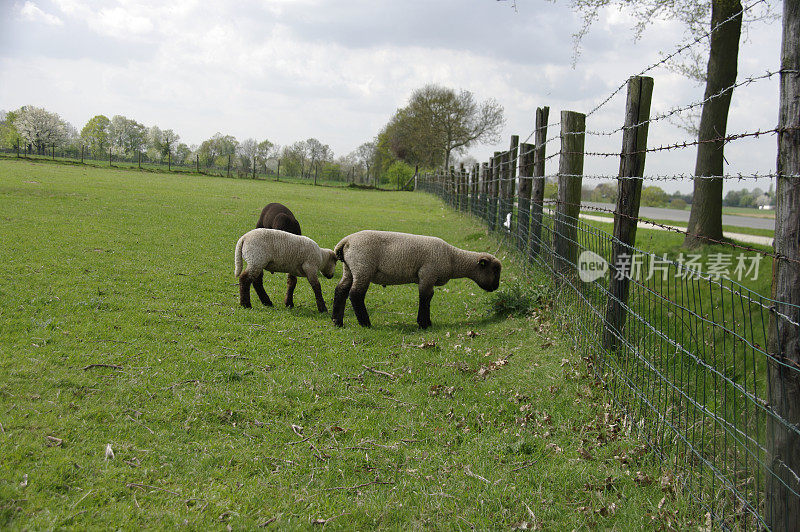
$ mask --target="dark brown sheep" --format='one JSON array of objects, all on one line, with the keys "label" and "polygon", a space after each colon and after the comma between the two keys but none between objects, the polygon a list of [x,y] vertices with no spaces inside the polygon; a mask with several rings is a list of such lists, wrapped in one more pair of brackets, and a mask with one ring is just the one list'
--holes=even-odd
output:
[{"label": "dark brown sheep", "polygon": [[[264,207],[260,215],[256,228],[276,229],[297,235],[302,235],[299,223],[291,211],[285,205],[278,203],[270,203]],[[289,273],[287,280],[287,290],[284,303],[286,307],[292,308],[294,306],[293,299],[293,295],[297,282],[297,277]],[[253,281],[254,288],[260,293],[264,293],[263,282],[263,270],[258,278]]]}]

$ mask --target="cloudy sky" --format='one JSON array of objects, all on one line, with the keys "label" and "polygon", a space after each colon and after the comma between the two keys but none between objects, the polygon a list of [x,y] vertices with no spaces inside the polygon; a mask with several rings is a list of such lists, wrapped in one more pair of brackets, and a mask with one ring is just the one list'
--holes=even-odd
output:
[{"label": "cloudy sky", "polygon": [[[243,138],[267,139],[282,145],[314,137],[331,146],[336,155],[345,155],[376,135],[397,108],[405,105],[412,91],[430,82],[472,91],[479,100],[495,98],[505,109],[507,123],[500,144],[473,147],[469,153],[482,162],[494,151],[507,148],[511,133],[525,138],[532,132],[536,106],[549,105],[553,124],[563,109],[588,112],[631,76],[638,73],[689,39],[679,23],[655,20],[638,42],[633,39],[632,23],[626,13],[612,9],[604,12],[584,41],[581,54],[573,68],[572,34],[580,28],[581,20],[570,11],[569,1],[517,0],[515,9],[509,1],[483,0],[170,0],[0,0],[0,111],[27,105],[46,107],[80,129],[93,116],[122,114],[148,125],[175,130],[188,145],[197,144],[219,132]],[[777,123],[778,86],[776,77],[736,90],[727,131],[734,133],[773,128]],[[751,25],[740,53],[739,79],[779,68],[780,20]],[[770,136],[734,142],[725,149],[729,173],[771,172],[775,169],[776,140]],[[661,67],[647,73],[655,78],[653,114],[702,100],[703,87]],[[646,174],[693,172],[694,149],[648,155]],[[622,125],[625,95],[624,89],[587,120],[587,130],[608,131]],[[690,135],[663,120],[650,128],[650,146],[690,140]],[[586,174],[614,175],[618,169],[618,160],[591,158],[586,161]],[[621,136],[587,138],[587,151],[619,151]],[[663,188],[691,190],[691,184],[668,183]],[[770,0],[779,12],[781,2]]]}]

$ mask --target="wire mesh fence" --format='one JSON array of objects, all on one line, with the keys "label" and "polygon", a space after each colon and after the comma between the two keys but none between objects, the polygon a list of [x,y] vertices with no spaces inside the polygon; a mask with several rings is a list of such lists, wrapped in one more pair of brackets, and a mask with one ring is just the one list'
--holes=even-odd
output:
[{"label": "wire mesh fence", "polygon": [[[488,194],[495,189],[489,182],[485,194],[457,190],[447,184],[446,176],[426,175],[418,179],[419,190],[438,195],[452,207],[482,219],[514,249],[522,264],[550,273],[568,310],[570,334],[626,414],[629,423],[650,443],[668,471],[712,514],[723,528],[759,529],[765,527],[765,483],[771,472],[767,448],[767,421],[780,430],[797,432],[797,427],[779,417],[768,405],[768,362],[781,363],[766,351],[770,314],[775,315],[797,328],[795,319],[781,311],[776,301],[756,293],[730,278],[694,270],[691,265],[664,258],[631,245],[624,245],[623,260],[614,265],[612,247],[620,242],[610,233],[583,220],[558,211],[558,200],[533,205],[524,217],[515,201]],[[754,275],[755,254],[736,254],[731,271]],[[612,293],[608,283],[614,278],[624,278],[631,282],[626,301]],[[572,252],[565,254],[556,250],[559,238],[565,239]],[[786,487],[798,498],[797,485]],[[798,372],[798,368],[786,365],[787,371]],[[518,225],[521,219],[529,220],[525,226]]]},{"label": "wire mesh fence", "polygon": [[[546,272],[558,290],[564,327],[624,413],[627,426],[646,440],[664,468],[722,529],[796,530],[800,521],[800,256],[800,124],[786,103],[800,98],[800,73],[796,52],[780,69],[744,78],[734,86],[751,85],[780,75],[782,90],[779,126],[647,147],[648,126],[722,96],[721,92],[649,117],[653,78],[633,77],[585,115],[564,111],[558,123],[548,123],[548,108],[538,109],[536,126],[522,143],[513,135],[510,149],[498,152],[486,163],[417,176],[417,189],[439,196],[449,206],[484,221],[489,231],[501,237],[526,269]],[[690,180],[723,182],[761,179],[775,183],[777,203],[775,246],[750,245],[700,233],[639,217],[642,182]],[[645,155],[712,144],[721,148],[742,139],[775,138],[779,140],[778,171],[722,175],[644,174]],[[605,212],[613,216],[613,230],[581,212],[581,181],[590,177],[617,181],[617,204]],[[689,251],[671,257],[639,244],[635,234],[640,224],[656,233],[705,245],[697,262]],[[607,131],[587,130],[585,121],[628,85],[624,126]],[[596,159],[620,158],[620,174],[611,177],[582,169],[586,157]],[[604,138],[621,133],[621,152],[585,149],[586,138]],[[764,284],[753,281],[772,277],[772,297],[765,296]],[[544,183],[557,181],[557,191],[545,199]],[[546,164],[557,162],[559,171],[545,174]],[[546,154],[548,146],[559,141],[561,145],[556,153]],[[547,129],[559,126],[561,132],[548,138]],[[758,0],[742,9],[747,11],[762,2]]]}]

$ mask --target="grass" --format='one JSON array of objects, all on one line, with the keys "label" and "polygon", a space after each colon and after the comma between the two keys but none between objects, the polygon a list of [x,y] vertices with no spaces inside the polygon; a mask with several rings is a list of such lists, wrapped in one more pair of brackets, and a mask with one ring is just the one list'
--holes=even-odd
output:
[{"label": "grass", "polygon": [[[736,226],[723,225],[723,232],[727,232],[744,234],[761,236],[774,237],[774,230]],[[687,224],[678,221],[661,219],[648,219],[648,221],[652,221],[660,224],[678,228],[683,230],[687,230]],[[598,217],[607,218],[609,223],[613,223],[613,215],[589,210],[585,210],[580,213]],[[610,231],[607,225],[605,230]],[[647,231],[657,231],[655,229]],[[641,231],[641,228],[636,231]]]},{"label": "grass", "polygon": [[761,210],[756,208],[742,207],[733,207],[723,206],[722,213],[727,214],[769,219],[775,219],[775,210]]},{"label": "grass", "polygon": [[[332,327],[329,316],[317,314],[309,285],[300,280],[293,308],[239,308],[231,255],[236,238],[252,227],[262,206],[273,200],[291,205],[306,234],[330,248],[345,234],[366,227],[435,234],[469,249],[497,249],[483,229],[424,194],[386,193],[0,160],[0,261],[0,527],[7,529],[161,529],[185,525],[192,529],[252,528],[269,523],[281,529],[306,529],[317,523],[334,529],[510,528],[524,524],[548,529],[682,527],[705,522],[626,427],[546,310],[497,318],[490,313],[491,297],[463,279],[438,289],[433,302],[433,328],[421,333],[415,325],[417,295],[413,287],[372,287],[366,299],[374,327],[361,329],[348,306],[343,330]],[[286,281],[283,275],[265,278],[266,289],[278,302]],[[519,269],[506,260],[504,283],[523,278]],[[336,280],[321,279],[324,293],[331,296]]]}]

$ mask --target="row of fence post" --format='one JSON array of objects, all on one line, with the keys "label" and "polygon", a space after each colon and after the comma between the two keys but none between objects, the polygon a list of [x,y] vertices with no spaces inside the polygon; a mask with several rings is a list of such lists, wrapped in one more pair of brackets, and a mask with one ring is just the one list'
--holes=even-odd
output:
[{"label": "row of fence post", "polygon": [[[766,494],[766,521],[774,530],[792,530],[800,521],[800,480],[795,476],[800,470],[800,364],[800,342],[797,324],[800,320],[800,152],[800,28],[800,6],[785,0],[783,66],[787,72],[782,72],[775,245],[776,249],[772,294],[773,299],[780,302],[781,314],[771,314],[769,342],[769,403],[783,422],[770,417]],[[471,169],[451,167],[433,183],[456,209],[485,217],[489,231],[502,231],[513,237],[519,250],[527,257],[535,258],[542,252],[547,125],[550,108],[537,108],[533,144],[519,144],[519,137],[512,136],[509,151],[495,152],[489,161],[474,165]],[[652,78],[637,76],[629,79],[614,221],[610,267],[611,273],[602,334],[602,346],[609,351],[616,351],[624,334],[630,288],[630,271],[617,272],[631,267],[620,258],[634,249],[643,181],[649,121],[654,82]],[[578,264],[577,230],[580,213],[582,177],[584,170],[585,114],[562,110],[557,195],[552,233],[554,270],[561,276],[574,276]]]}]

